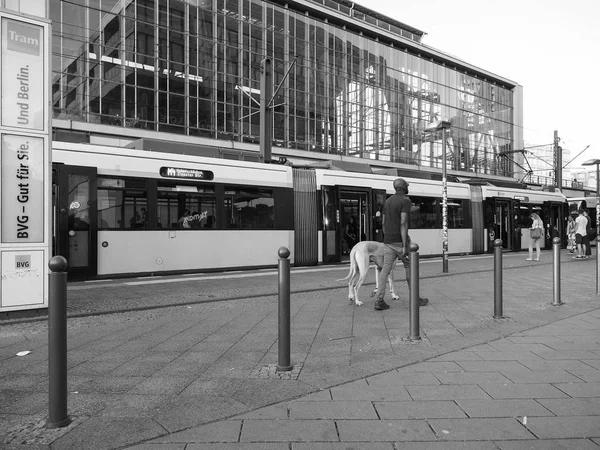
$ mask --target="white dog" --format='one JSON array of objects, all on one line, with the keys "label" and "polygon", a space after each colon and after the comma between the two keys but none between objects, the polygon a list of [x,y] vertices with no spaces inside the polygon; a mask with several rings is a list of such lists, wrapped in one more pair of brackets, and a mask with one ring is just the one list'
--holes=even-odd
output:
[{"label": "white dog", "polygon": [[[380,271],[383,267],[383,260],[384,244],[376,241],[361,241],[352,248],[350,255],[350,271],[346,278],[337,281],[348,280],[349,294],[349,298],[350,302],[354,301],[357,306],[363,305],[358,296],[358,292],[367,277],[370,261],[374,261],[376,273],[376,287],[371,296],[377,292],[379,283],[378,279]],[[398,300],[399,296],[394,292],[393,276],[396,260],[393,264],[392,269],[388,277],[391,295],[394,300]]]}]

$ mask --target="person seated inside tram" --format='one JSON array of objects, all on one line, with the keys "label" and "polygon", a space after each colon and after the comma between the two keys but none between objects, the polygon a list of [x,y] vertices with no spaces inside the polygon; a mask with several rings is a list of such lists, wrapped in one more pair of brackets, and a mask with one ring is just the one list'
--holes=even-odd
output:
[{"label": "person seated inside tram", "polygon": [[147,212],[146,208],[142,207],[140,210],[140,213],[138,221],[138,226],[141,228],[145,228],[147,224]]},{"label": "person seated inside tram", "polygon": [[356,219],[352,216],[351,216],[346,227],[345,235],[345,239],[347,246],[349,252],[359,240],[358,231],[358,227],[356,223]]},{"label": "person seated inside tram", "polygon": [[179,218],[178,222],[181,228],[185,228],[186,229],[191,228],[191,214],[189,209],[185,209],[183,215]]},{"label": "person seated inside tram", "polygon": [[213,215],[208,215],[210,216],[207,216],[205,224],[202,226],[205,228],[214,228],[215,224],[214,217]]},{"label": "person seated inside tram", "polygon": [[201,216],[197,213],[199,212],[194,211],[193,213],[192,211],[190,218],[188,219],[188,223],[190,223],[191,228],[200,228],[200,226]]},{"label": "person seated inside tram", "polygon": [[132,228],[136,228],[136,224],[138,223],[140,215],[139,214],[137,210],[134,210],[133,215],[130,220],[130,227]]},{"label": "person seated inside tram", "polygon": [[130,220],[130,227],[133,228],[145,228],[147,224],[147,212],[146,208],[142,207],[139,213],[135,209],[133,216]]}]

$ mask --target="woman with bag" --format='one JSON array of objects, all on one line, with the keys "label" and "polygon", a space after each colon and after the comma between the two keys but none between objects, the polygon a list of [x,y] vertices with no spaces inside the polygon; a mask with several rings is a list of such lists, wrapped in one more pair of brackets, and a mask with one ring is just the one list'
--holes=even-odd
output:
[{"label": "woman with bag", "polygon": [[532,219],[532,224],[530,228],[529,255],[526,261],[533,261],[533,248],[534,242],[536,249],[536,257],[535,262],[540,260],[541,247],[540,249],[541,241],[544,232],[544,228],[543,223],[539,215],[535,213],[530,214],[530,219]]}]

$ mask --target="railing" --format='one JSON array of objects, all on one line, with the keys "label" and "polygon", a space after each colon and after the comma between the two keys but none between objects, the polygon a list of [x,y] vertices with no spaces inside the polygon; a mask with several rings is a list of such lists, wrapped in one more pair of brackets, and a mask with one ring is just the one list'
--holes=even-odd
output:
[{"label": "railing", "polygon": [[[526,183],[537,184],[544,186],[554,186],[556,185],[554,177],[532,175],[528,175],[524,180]],[[586,188],[595,190],[595,186],[588,185],[586,186],[584,182],[582,182],[575,180],[566,180],[562,179],[562,188],[567,188],[580,189],[582,190]]]}]

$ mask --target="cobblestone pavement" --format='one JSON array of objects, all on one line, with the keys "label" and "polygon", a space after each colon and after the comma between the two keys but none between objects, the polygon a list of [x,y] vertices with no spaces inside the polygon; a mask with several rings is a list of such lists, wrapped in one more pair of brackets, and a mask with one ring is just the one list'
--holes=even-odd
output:
[{"label": "cobblestone pavement", "polygon": [[[44,426],[48,411],[47,322],[43,320],[0,321],[0,448],[28,449],[55,448],[123,448],[141,443],[137,448],[193,449],[339,449],[347,443],[355,448],[527,448],[533,438],[537,448],[551,448],[566,439],[569,448],[598,448],[600,424],[598,298],[595,292],[595,260],[574,261],[564,252],[561,272],[563,305],[553,306],[553,270],[550,252],[544,252],[542,263],[526,262],[524,253],[504,255],[504,318],[494,319],[493,259],[489,256],[450,259],[451,274],[441,274],[441,260],[422,260],[421,294],[430,298],[430,304],[420,309],[420,343],[408,339],[409,326],[406,283],[397,281],[401,298],[387,312],[374,311],[368,293],[372,286],[364,287],[362,308],[349,305],[343,281],[348,266],[292,269],[291,324],[291,372],[276,372],[278,357],[276,273],[262,271],[69,284],[68,412],[73,421],[68,427],[50,431]],[[492,419],[480,411],[498,411],[501,415]],[[32,353],[16,357],[24,349]],[[462,441],[456,447],[446,441]]]}]

